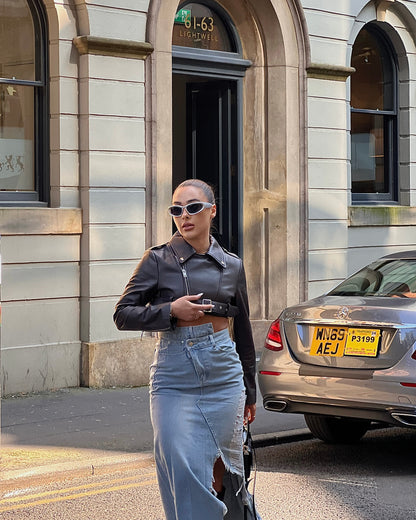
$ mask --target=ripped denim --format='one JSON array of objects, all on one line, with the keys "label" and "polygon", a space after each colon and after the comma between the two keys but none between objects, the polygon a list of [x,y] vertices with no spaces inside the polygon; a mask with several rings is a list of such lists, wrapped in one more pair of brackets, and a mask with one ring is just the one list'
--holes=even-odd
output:
[{"label": "ripped denim", "polygon": [[[220,457],[224,463],[226,470],[236,484],[233,493],[237,500],[246,502],[246,491],[244,483],[242,448],[242,433],[245,398],[242,367],[234,343],[226,330],[214,333],[211,323],[193,327],[179,327],[173,331],[159,333],[159,341],[150,373],[150,388],[151,416],[154,433],[154,448],[159,488],[167,520],[222,520],[228,510],[223,502],[216,498],[213,488],[213,469],[216,459]],[[233,520],[228,513],[227,519]]]}]

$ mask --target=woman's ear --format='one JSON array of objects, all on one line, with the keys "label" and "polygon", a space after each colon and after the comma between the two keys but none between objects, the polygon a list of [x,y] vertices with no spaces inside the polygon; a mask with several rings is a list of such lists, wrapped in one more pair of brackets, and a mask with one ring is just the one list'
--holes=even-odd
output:
[{"label": "woman's ear", "polygon": [[216,206],[215,202],[211,208],[210,207],[211,211],[211,219],[214,219],[216,215]]}]

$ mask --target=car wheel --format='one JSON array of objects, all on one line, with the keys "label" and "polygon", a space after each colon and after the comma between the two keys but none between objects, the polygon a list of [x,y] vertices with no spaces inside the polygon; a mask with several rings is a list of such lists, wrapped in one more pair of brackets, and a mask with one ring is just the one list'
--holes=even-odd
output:
[{"label": "car wheel", "polygon": [[360,440],[367,431],[370,425],[369,421],[347,418],[305,414],[305,421],[312,434],[319,439],[327,443],[352,443]]}]

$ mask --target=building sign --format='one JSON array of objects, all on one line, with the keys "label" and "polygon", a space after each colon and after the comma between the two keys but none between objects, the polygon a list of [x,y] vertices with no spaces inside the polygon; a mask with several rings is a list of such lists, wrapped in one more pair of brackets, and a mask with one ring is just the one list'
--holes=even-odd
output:
[{"label": "building sign", "polygon": [[203,4],[193,3],[188,3],[176,12],[172,41],[173,45],[218,51],[235,52],[229,33],[226,26],[220,16],[212,9]]},{"label": "building sign", "polygon": [[186,9],[181,9],[179,10],[178,10],[175,16],[175,23],[180,24],[185,24],[186,20],[190,18],[192,12]]}]

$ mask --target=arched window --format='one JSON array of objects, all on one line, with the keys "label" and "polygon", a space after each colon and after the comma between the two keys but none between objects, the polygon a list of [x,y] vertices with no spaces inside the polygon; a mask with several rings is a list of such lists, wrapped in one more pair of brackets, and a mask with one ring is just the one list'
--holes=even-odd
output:
[{"label": "arched window", "polygon": [[397,74],[395,58],[388,40],[380,29],[374,24],[369,23],[361,30],[353,46],[351,65],[355,70],[351,77],[351,163],[352,197],[353,202],[394,202],[398,200],[397,177]]},{"label": "arched window", "polygon": [[183,46],[198,49],[229,52],[238,52],[237,45],[230,27],[221,16],[220,7],[209,1],[206,3],[184,3],[176,13],[172,41],[172,45]]},{"label": "arched window", "polygon": [[47,79],[46,36],[46,24],[40,4],[37,0],[0,0],[0,205],[45,205],[48,201],[49,192],[48,157]]}]

